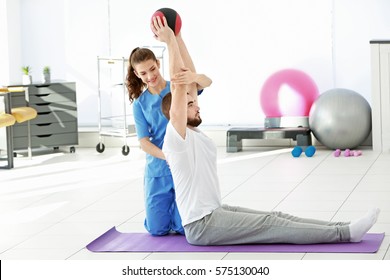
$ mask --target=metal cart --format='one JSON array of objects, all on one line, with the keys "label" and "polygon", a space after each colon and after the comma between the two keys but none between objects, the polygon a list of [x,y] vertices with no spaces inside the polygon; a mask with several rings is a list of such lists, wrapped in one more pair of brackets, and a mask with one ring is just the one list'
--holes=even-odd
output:
[{"label": "metal cart", "polygon": [[[131,104],[129,100],[128,93],[125,83],[128,66],[128,59],[123,57],[114,58],[97,56],[98,76],[98,116],[99,142],[96,147],[97,152],[102,153],[106,150],[102,139],[106,136],[117,137],[123,137],[122,154],[126,156],[130,153],[130,148],[127,142],[128,137],[136,136],[135,127]],[[164,76],[164,56],[165,46],[145,46],[154,52],[157,58],[161,61],[162,72]]]},{"label": "metal cart", "polygon": [[99,118],[98,122],[99,136],[99,142],[96,147],[97,152],[102,153],[104,152],[105,148],[103,141],[104,136],[121,137],[123,138],[122,155],[129,155],[130,149],[127,143],[127,138],[135,135],[135,128],[134,124],[131,124],[131,106],[129,101],[125,81],[128,61],[125,57],[117,58],[113,58],[97,56],[98,72],[98,114]]}]

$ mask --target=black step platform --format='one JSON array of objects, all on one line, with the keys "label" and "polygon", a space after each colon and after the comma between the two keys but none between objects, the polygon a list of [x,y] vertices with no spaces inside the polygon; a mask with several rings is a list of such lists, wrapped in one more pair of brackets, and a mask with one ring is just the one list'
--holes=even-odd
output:
[{"label": "black step platform", "polygon": [[234,127],[227,130],[226,151],[229,152],[237,152],[242,150],[242,139],[292,139],[296,141],[298,146],[307,146],[311,145],[311,132],[310,128],[305,127],[283,128],[275,128],[253,127]]}]

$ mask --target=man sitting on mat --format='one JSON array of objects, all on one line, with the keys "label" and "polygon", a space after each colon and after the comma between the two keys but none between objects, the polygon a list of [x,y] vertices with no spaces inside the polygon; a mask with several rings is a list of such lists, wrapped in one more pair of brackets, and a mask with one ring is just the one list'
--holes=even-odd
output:
[{"label": "man sitting on mat", "polygon": [[[196,245],[221,245],[255,243],[286,243],[303,244],[349,242],[360,242],[365,234],[375,223],[379,214],[379,209],[372,209],[365,215],[355,222],[332,222],[301,218],[278,212],[266,212],[226,205],[222,205],[217,170],[217,149],[213,142],[197,128],[202,122],[197,101],[193,96],[196,96],[196,84],[187,84],[184,78],[189,70],[185,68],[178,47],[172,43],[173,47],[169,49],[171,82],[171,93],[163,99],[162,108],[165,115],[170,120],[167,127],[163,148],[164,153],[170,167],[175,185],[177,205],[181,216],[186,238],[189,243]],[[159,25],[155,26],[158,39],[167,43],[174,36],[172,30],[163,26],[160,21]]]}]

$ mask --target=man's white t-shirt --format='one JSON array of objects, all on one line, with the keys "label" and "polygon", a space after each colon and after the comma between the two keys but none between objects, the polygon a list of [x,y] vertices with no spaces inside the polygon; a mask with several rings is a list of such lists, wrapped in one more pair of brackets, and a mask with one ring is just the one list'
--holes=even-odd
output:
[{"label": "man's white t-shirt", "polygon": [[169,121],[166,131],[163,147],[163,151],[172,173],[175,189],[177,205],[181,216],[183,226],[198,220],[211,213],[212,211],[221,206],[221,197],[217,172],[217,165],[216,161],[217,155],[217,150],[215,145],[212,140],[199,130],[186,129],[186,135],[185,140],[180,136]]}]

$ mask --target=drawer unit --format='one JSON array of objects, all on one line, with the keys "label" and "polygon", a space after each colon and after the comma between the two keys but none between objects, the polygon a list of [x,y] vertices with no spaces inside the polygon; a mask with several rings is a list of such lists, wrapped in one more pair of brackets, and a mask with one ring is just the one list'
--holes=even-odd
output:
[{"label": "drawer unit", "polygon": [[[51,122],[53,123],[37,124],[32,124],[31,127],[31,134],[32,136],[36,136],[52,134],[72,133],[76,131],[77,131],[77,126],[76,122],[69,122],[57,123]],[[25,137],[27,134],[27,125],[23,125],[17,124],[14,128],[13,133],[14,137]]]},{"label": "drawer unit", "polygon": [[[31,144],[32,148],[47,147],[71,146],[70,151],[75,151],[74,145],[78,144],[77,106],[76,93],[76,85],[72,82],[54,82],[49,84],[39,84],[25,85],[28,89],[29,106],[37,110],[38,116],[34,119],[30,121]],[[14,150],[26,149],[28,146],[28,127],[26,123],[16,124],[13,129]],[[12,95],[12,107],[26,106],[26,97],[24,93],[16,93]]]},{"label": "drawer unit", "polygon": [[[55,147],[72,145],[68,143],[77,143],[78,141],[78,134],[76,133],[63,133],[61,134],[49,134],[34,136],[31,137],[32,147],[38,148],[41,147]],[[20,149],[24,149],[26,148],[28,144],[28,140],[27,136],[25,137],[15,137],[14,140],[14,146],[19,147],[24,147]],[[73,146],[70,148],[75,148]]]}]

